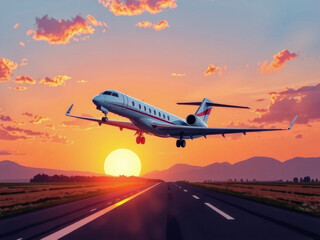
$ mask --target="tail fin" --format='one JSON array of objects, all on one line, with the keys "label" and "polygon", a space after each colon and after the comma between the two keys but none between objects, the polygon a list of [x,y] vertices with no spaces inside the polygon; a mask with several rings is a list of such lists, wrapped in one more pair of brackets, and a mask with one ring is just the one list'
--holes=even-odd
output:
[{"label": "tail fin", "polygon": [[199,107],[195,114],[197,116],[204,122],[206,123],[208,119],[211,112],[211,110],[213,106],[218,107],[222,107],[237,108],[241,108],[250,109],[249,107],[245,107],[241,106],[230,105],[215,103],[206,98],[204,98],[202,102],[181,102],[176,104],[183,105],[199,105]]}]

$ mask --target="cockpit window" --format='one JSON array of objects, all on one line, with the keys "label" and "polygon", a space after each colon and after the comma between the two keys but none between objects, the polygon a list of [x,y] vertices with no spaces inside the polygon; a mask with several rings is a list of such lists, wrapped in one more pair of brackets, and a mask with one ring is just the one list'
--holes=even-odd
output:
[{"label": "cockpit window", "polygon": [[113,93],[110,91],[106,91],[101,94],[105,95],[111,95]]},{"label": "cockpit window", "polygon": [[119,97],[118,93],[113,92],[112,95],[112,96]]}]

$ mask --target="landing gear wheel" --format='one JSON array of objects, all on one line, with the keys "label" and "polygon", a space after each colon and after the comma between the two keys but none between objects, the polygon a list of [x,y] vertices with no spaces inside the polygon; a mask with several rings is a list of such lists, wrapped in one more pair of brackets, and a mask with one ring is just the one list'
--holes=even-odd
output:
[{"label": "landing gear wheel", "polygon": [[184,140],[180,140],[180,144],[182,148],[185,148],[186,144],[186,141]]},{"label": "landing gear wheel", "polygon": [[140,137],[140,142],[141,144],[145,144],[145,137]]},{"label": "landing gear wheel", "polygon": [[139,144],[140,144],[141,140],[141,139],[139,135],[136,139],[136,143]]},{"label": "landing gear wheel", "polygon": [[179,148],[181,144],[179,139],[178,141],[177,139],[176,144],[176,146]]},{"label": "landing gear wheel", "polygon": [[106,117],[102,117],[102,121],[105,122],[109,121],[108,120],[108,118]]}]

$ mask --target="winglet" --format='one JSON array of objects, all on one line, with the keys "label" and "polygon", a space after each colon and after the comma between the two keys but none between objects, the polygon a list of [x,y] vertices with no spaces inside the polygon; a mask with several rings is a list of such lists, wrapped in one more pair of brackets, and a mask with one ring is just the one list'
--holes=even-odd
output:
[{"label": "winglet", "polygon": [[298,117],[298,115],[296,115],[288,128],[288,130],[290,130]]},{"label": "winglet", "polygon": [[65,115],[68,116],[69,116],[71,111],[73,107],[73,104],[72,104],[67,111]]}]

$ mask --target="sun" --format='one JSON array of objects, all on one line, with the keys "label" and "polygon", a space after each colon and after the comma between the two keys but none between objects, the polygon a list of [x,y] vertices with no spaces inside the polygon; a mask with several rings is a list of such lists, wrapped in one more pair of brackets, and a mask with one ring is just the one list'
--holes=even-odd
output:
[{"label": "sun", "polygon": [[118,176],[122,175],[127,176],[139,176],[141,171],[141,162],[137,154],[132,151],[128,149],[118,149],[113,151],[109,154],[105,160],[104,165],[105,174],[107,175]]}]

